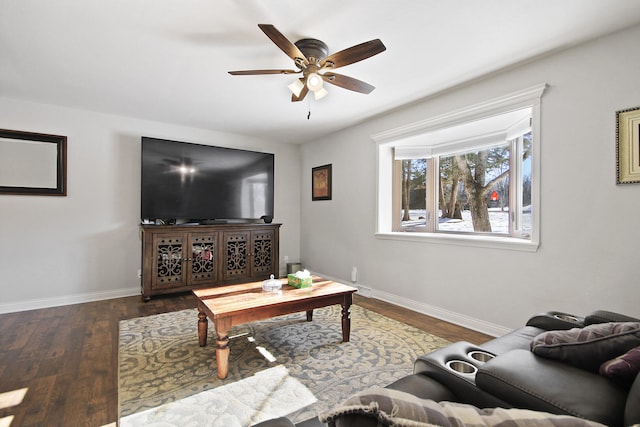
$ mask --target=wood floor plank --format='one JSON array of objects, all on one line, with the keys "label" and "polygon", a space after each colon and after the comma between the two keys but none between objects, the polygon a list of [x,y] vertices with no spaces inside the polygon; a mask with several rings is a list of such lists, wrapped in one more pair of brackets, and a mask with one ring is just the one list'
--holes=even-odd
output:
[{"label": "wood floor plank", "polygon": [[[146,303],[139,297],[130,297],[38,310],[4,314],[0,314],[0,393],[27,387],[28,391],[22,404],[9,408],[0,408],[0,418],[11,415],[15,416],[12,426],[59,426],[80,425],[90,427],[99,427],[117,421],[118,407],[117,393],[119,322],[123,320],[197,307],[193,295],[187,294],[157,297]],[[354,303],[451,341],[467,341],[478,345],[491,337],[378,300],[354,295]]]}]

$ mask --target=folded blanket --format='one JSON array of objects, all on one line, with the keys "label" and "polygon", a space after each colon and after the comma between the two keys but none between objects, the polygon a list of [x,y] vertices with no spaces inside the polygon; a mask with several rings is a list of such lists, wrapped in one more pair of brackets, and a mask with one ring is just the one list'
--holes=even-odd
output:
[{"label": "folded blanket", "polygon": [[358,393],[347,400],[339,407],[319,415],[320,421],[331,427],[335,427],[335,423],[338,418],[352,414],[375,418],[381,426],[411,427],[452,426],[480,427],[485,426],[520,427],[603,427],[601,424],[569,416],[557,415],[530,410],[497,408],[487,409],[480,409],[470,405],[450,402],[436,402],[432,400],[421,399],[411,394],[396,390],[381,388],[375,388]]}]

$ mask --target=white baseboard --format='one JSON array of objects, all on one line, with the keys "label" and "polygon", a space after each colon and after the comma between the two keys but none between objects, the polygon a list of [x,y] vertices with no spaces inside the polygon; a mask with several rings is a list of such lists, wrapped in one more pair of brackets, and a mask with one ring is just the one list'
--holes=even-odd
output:
[{"label": "white baseboard", "polygon": [[512,329],[491,323],[462,314],[426,304],[409,299],[385,292],[374,290],[373,297],[414,311],[433,317],[488,335],[495,337],[501,336],[512,331]]},{"label": "white baseboard", "polygon": [[62,296],[50,298],[35,299],[22,301],[6,304],[0,304],[0,314],[23,311],[62,306],[116,298],[140,295],[140,287],[126,288],[108,291],[100,292],[78,294]]},{"label": "white baseboard", "polygon": [[[312,273],[331,280],[347,284],[358,288],[358,294],[366,297],[375,298],[427,315],[473,330],[492,336],[501,336],[511,331],[511,329],[437,307],[419,302],[386,292],[376,290],[362,284],[355,283],[313,272]],[[0,304],[0,314],[38,309],[110,299],[140,295],[140,288],[126,288],[103,292],[87,293],[48,298],[27,300],[6,304]]]},{"label": "white baseboard", "polygon": [[334,278],[320,273],[312,272],[314,274],[324,278],[338,282],[347,284],[358,288],[358,294],[364,297],[379,299],[405,308],[461,326],[487,335],[496,337],[504,335],[512,330],[503,326],[497,325],[459,313],[447,310],[402,297],[386,292],[376,290],[362,284],[349,282],[342,279]]}]

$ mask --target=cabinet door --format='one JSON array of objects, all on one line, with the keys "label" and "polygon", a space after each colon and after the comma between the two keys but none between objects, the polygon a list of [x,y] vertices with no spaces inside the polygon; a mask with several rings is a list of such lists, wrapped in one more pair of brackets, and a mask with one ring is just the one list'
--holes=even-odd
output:
[{"label": "cabinet door", "polygon": [[159,289],[184,286],[186,283],[186,278],[184,270],[185,256],[184,258],[186,238],[185,234],[155,234],[153,237],[153,258],[151,283],[151,287]]},{"label": "cabinet door", "polygon": [[222,270],[222,274],[223,280],[233,280],[242,279],[250,277],[250,267],[249,263],[250,239],[251,233],[248,231],[232,231],[223,233],[223,246],[224,254]]},{"label": "cabinet door", "polygon": [[271,274],[277,275],[275,267],[276,263],[275,248],[276,244],[275,239],[275,234],[274,230],[265,230],[263,231],[255,231],[251,232],[251,252],[252,256],[251,261],[251,270],[250,275],[253,277],[267,277]]},{"label": "cabinet door", "polygon": [[194,233],[188,234],[188,247],[190,250],[190,255],[188,259],[188,284],[192,285],[211,284],[217,280],[218,269],[216,263],[216,259],[218,259],[218,232]]}]

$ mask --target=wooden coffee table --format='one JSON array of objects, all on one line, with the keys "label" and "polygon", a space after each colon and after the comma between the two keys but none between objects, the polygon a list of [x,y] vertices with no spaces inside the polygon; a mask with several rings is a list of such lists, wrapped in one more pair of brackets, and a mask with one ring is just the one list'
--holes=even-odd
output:
[{"label": "wooden coffee table", "polygon": [[352,294],[358,290],[350,286],[314,277],[312,287],[298,289],[286,284],[286,279],[282,279],[283,286],[279,292],[262,291],[262,281],[204,289],[193,290],[198,302],[198,335],[200,347],[206,346],[208,327],[207,316],[213,322],[217,338],[216,359],[219,379],[225,379],[228,373],[229,343],[228,332],[232,326],[292,313],[306,311],[306,321],[312,321],[313,309],[338,304],[342,305],[342,342],[348,342],[350,335],[350,307],[352,303]]}]

